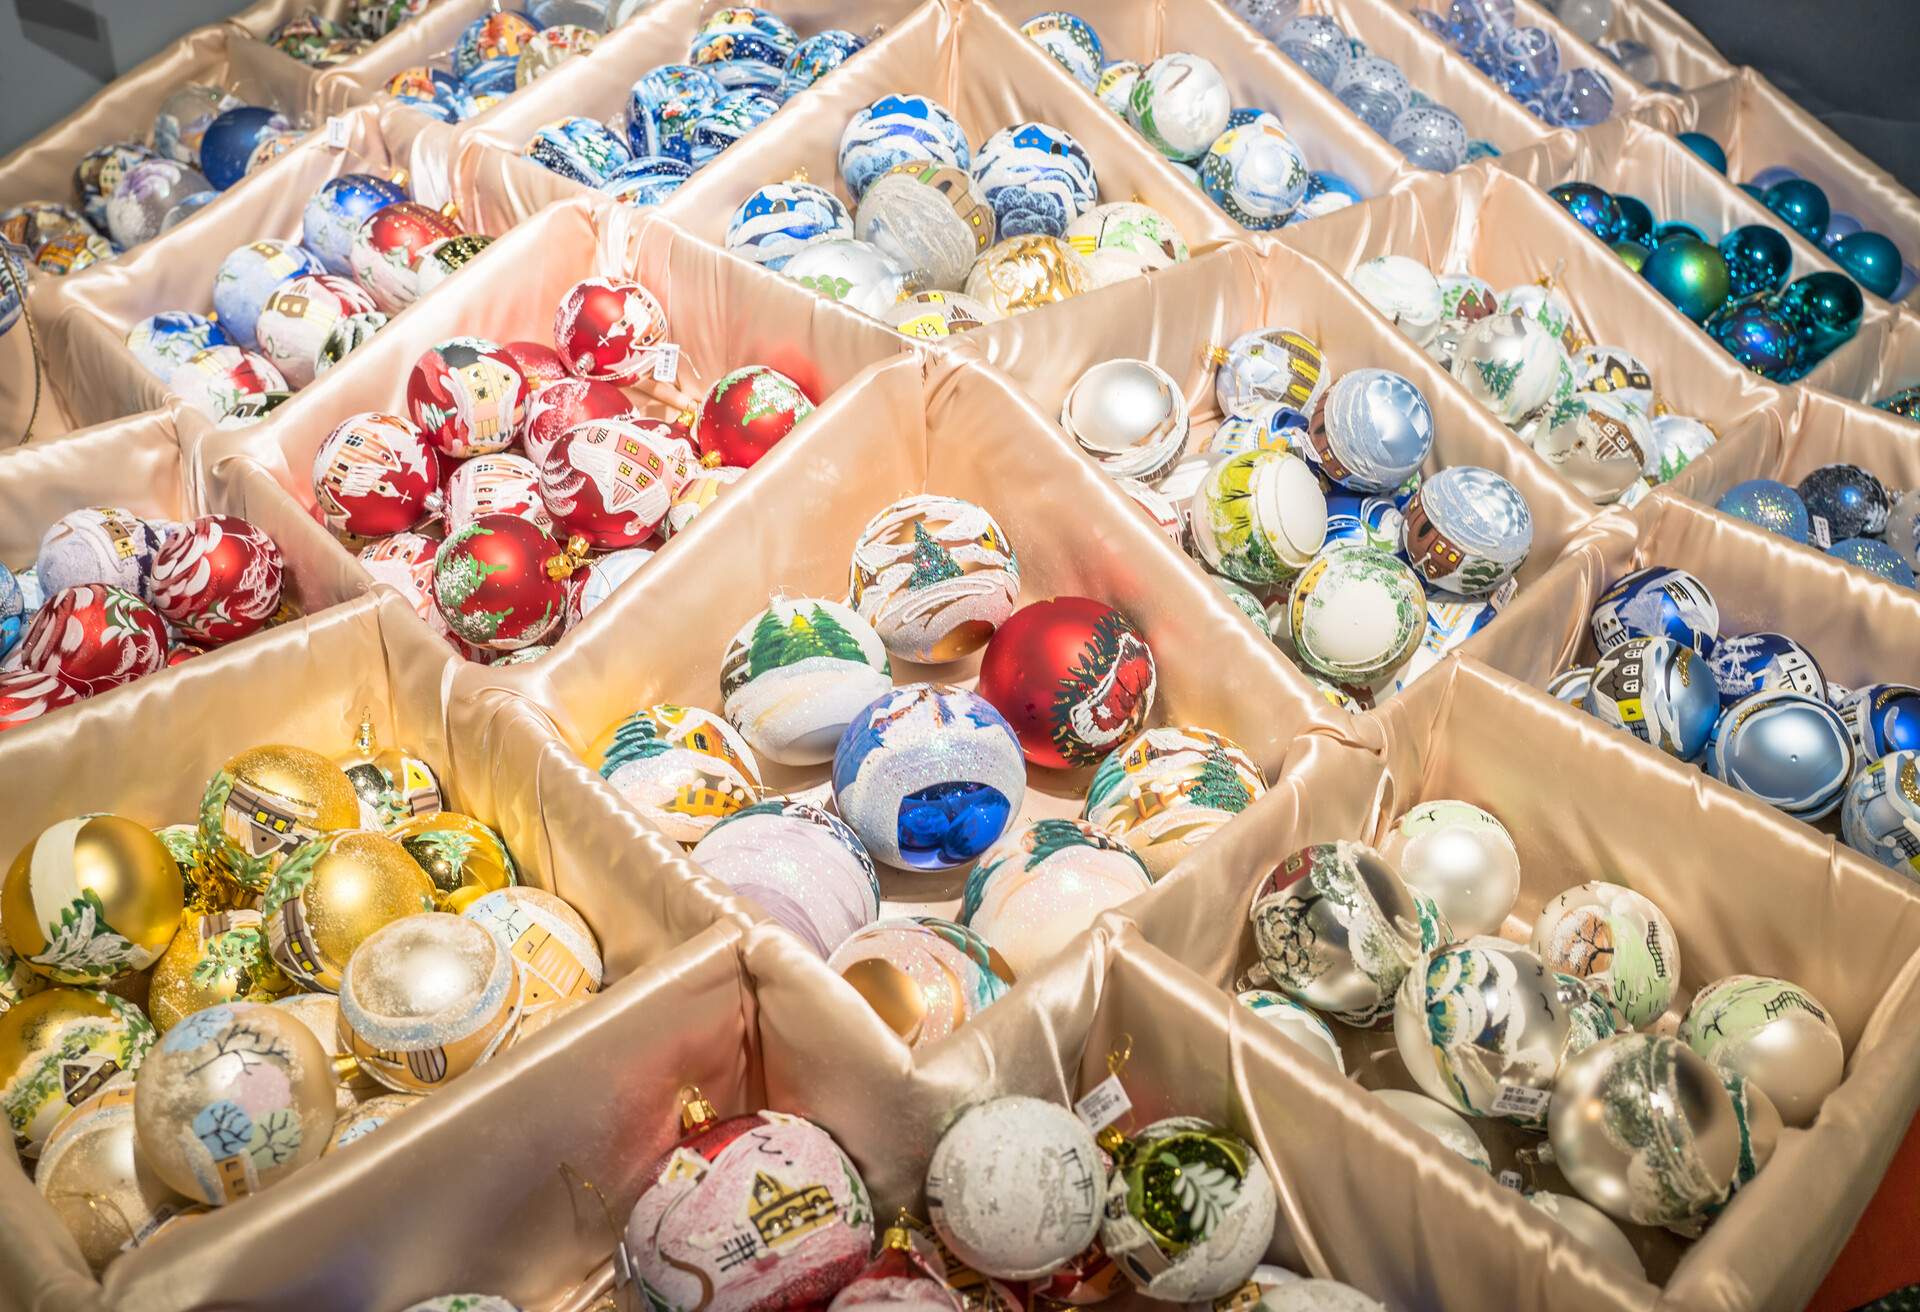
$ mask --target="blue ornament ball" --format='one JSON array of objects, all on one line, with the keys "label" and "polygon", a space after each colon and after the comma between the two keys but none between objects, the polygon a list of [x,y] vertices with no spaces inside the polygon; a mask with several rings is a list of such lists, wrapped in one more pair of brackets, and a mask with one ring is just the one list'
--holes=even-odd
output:
[{"label": "blue ornament ball", "polygon": [[1791,373],[1800,361],[1803,343],[1792,323],[1771,304],[1774,298],[1761,293],[1742,300],[1729,301],[1707,319],[1704,328],[1742,366],[1765,377],[1779,379]]},{"label": "blue ornament ball", "polygon": [[1862,231],[1841,238],[1832,248],[1833,259],[1864,289],[1884,299],[1892,298],[1902,279],[1903,265],[1899,248],[1888,238],[1878,232]]},{"label": "blue ornament ball", "polygon": [[1803,821],[1819,820],[1837,809],[1854,774],[1855,751],[1842,716],[1824,700],[1782,688],[1757,691],[1725,709],[1707,744],[1705,767],[1714,777]]},{"label": "blue ornament ball", "polygon": [[1739,483],[1723,494],[1716,504],[1716,509],[1804,545],[1810,541],[1810,523],[1806,504],[1793,487],[1772,479],[1754,479]]},{"label": "blue ornament ball", "polygon": [[1312,414],[1309,436],[1311,462],[1324,477],[1353,491],[1391,493],[1420,468],[1432,447],[1435,425],[1429,404],[1418,388],[1403,375],[1384,369],[1366,368],[1346,372],[1324,393]]},{"label": "blue ornament ball", "polygon": [[1851,691],[1837,705],[1849,729],[1862,762],[1868,762],[1897,751],[1920,751],[1920,689],[1906,684],[1870,684]]},{"label": "blue ornament ball", "polygon": [[661,204],[690,179],[694,171],[693,166],[673,156],[653,155],[633,159],[613,170],[598,188],[625,204],[640,207]]},{"label": "blue ornament ball", "polygon": [[1737,299],[1763,292],[1778,292],[1785,284],[1792,266],[1793,256],[1791,245],[1781,232],[1767,224],[1749,224],[1732,229],[1721,238],[1718,247],[1727,264],[1731,295]]},{"label": "blue ornament ball", "polygon": [[1550,188],[1548,195],[1593,234],[1609,244],[1622,238],[1623,216],[1617,201],[1609,192],[1593,184],[1584,182],[1569,182]]},{"label": "blue ornament ball", "polygon": [[1644,263],[1641,275],[1682,314],[1697,323],[1702,323],[1726,302],[1731,287],[1726,260],[1715,247],[1697,238],[1681,235],[1663,239]]},{"label": "blue ornament ball", "polygon": [[838,155],[840,171],[856,203],[870,183],[899,164],[913,159],[925,159],[971,171],[971,151],[966,135],[951,112],[928,97],[912,94],[886,95],[853,115],[842,135]]},{"label": "blue ornament ball", "polygon": [[163,383],[177,367],[199,352],[217,346],[230,344],[230,337],[219,324],[203,315],[186,311],[162,311],[139,321],[127,334],[126,345],[137,361]]},{"label": "blue ornament ball", "polygon": [[1633,638],[1601,656],[1594,668],[1584,701],[1585,710],[1613,727],[1623,729],[1667,754],[1682,760],[1694,760],[1706,746],[1720,714],[1719,688],[1697,650],[1660,636]]},{"label": "blue ornament ball", "polygon": [[1821,246],[1830,253],[1840,240],[1863,230],[1864,226],[1857,217],[1843,212],[1835,211],[1830,216],[1826,232],[1823,236]]},{"label": "blue ornament ball", "polygon": [[1545,93],[1549,121],[1557,126],[1578,129],[1598,125],[1611,117],[1615,106],[1615,98],[1611,83],[1603,73],[1595,69],[1581,67],[1563,71]]},{"label": "blue ornament ball", "polygon": [[1301,216],[1318,217],[1362,202],[1365,198],[1351,182],[1330,170],[1312,170],[1308,173],[1305,193],[1295,217],[1297,221]]},{"label": "blue ornament ball", "polygon": [[1762,690],[1783,689],[1825,701],[1827,684],[1817,662],[1811,653],[1787,635],[1766,631],[1722,637],[1708,663],[1725,706]]},{"label": "blue ornament ball", "polygon": [[1819,186],[1803,178],[1794,178],[1779,182],[1765,188],[1762,203],[1802,236],[1818,245],[1824,235],[1831,212],[1828,198]]},{"label": "blue ornament ball", "polygon": [[1858,331],[1864,312],[1864,299],[1859,287],[1852,279],[1839,272],[1820,270],[1796,280],[1782,293],[1783,308],[1803,338],[1803,360],[1811,364],[1851,340]]},{"label": "blue ornament ball", "polygon": [[813,242],[830,238],[850,238],[855,234],[852,216],[837,196],[825,188],[804,181],[767,184],[750,193],[729,222],[725,245],[731,252],[778,271],[794,253]]},{"label": "blue ornament ball", "polygon": [[1800,179],[1800,175],[1792,169],[1785,166],[1775,165],[1761,170],[1749,179],[1749,183],[1763,191],[1785,181]]},{"label": "blue ornament ball", "polygon": [[1855,537],[1836,541],[1828,550],[1829,555],[1859,567],[1902,586],[1913,588],[1917,582],[1914,570],[1894,549],[1878,539]]},{"label": "blue ornament ball", "polygon": [[386,206],[408,200],[407,191],[395,182],[368,173],[348,173],[328,180],[317,189],[303,210],[302,244],[319,258],[328,273],[351,277],[350,253],[353,241],[365,219]]},{"label": "blue ornament ball", "polygon": [[517,54],[485,60],[462,78],[463,89],[477,102],[503,98],[513,93],[517,88],[519,60]]},{"label": "blue ornament ball", "polygon": [[816,83],[865,46],[865,39],[851,32],[839,29],[827,29],[802,39],[795,47],[785,66],[777,95],[783,102]]},{"label": "blue ornament ball", "polygon": [[1422,105],[1409,108],[1392,121],[1386,134],[1388,141],[1403,153],[1415,167],[1438,172],[1450,172],[1466,160],[1467,132],[1464,124],[1452,110],[1436,105]]},{"label": "blue ornament ball", "polygon": [[709,70],[728,91],[753,90],[771,93],[778,90],[784,79],[786,66],[798,45],[798,35],[788,23],[766,9],[749,6],[728,6],[715,11],[702,25],[691,44],[687,63]]},{"label": "blue ornament ball", "polygon": [[1718,605],[1703,583],[1691,573],[1676,568],[1657,566],[1640,569],[1620,578],[1598,597],[1589,623],[1599,651],[1607,653],[1634,638],[1655,636],[1668,638],[1710,658],[1719,633]]},{"label": "blue ornament ball", "polygon": [[628,95],[625,130],[628,145],[635,158],[662,154],[692,162],[691,132],[697,119],[727,92],[710,71],[683,64],[671,64],[655,67],[634,83]]},{"label": "blue ornament ball", "polygon": [[1303,15],[1292,19],[1279,29],[1275,42],[1279,49],[1322,85],[1330,88],[1352,56],[1351,44],[1345,32],[1335,19],[1321,15]]},{"label": "blue ornament ball", "polygon": [[1540,96],[1556,80],[1561,68],[1561,53],[1554,37],[1547,30],[1534,26],[1508,27],[1500,34],[1495,49],[1496,79],[1514,96],[1524,99]]},{"label": "blue ornament ball", "polygon": [[1912,751],[1898,751],[1870,764],[1852,781],[1843,805],[1841,820],[1842,837],[1849,846],[1913,880],[1920,883],[1920,756]]},{"label": "blue ornament ball", "polygon": [[228,110],[217,116],[207,128],[200,145],[200,168],[214,188],[223,192],[245,176],[248,161],[256,147],[268,137],[291,130],[291,123],[274,110],[259,106],[243,105]]},{"label": "blue ornament ball", "polygon": [[972,163],[972,177],[995,216],[1000,239],[1034,234],[1062,237],[1068,224],[1098,202],[1098,186],[1092,161],[1080,143],[1065,131],[1044,123],[1026,122],[1000,129],[981,146]]},{"label": "blue ornament ball", "polygon": [[298,276],[325,272],[316,258],[302,247],[279,239],[265,239],[235,248],[222,262],[214,278],[212,298],[217,320],[233,342],[250,349],[256,345],[254,328],[268,298],[282,284]]},{"label": "blue ornament ball", "polygon": [[778,112],[779,102],[762,90],[740,89],[727,92],[711,105],[695,121],[689,133],[690,162],[697,170],[754,128],[765,122]]},{"label": "blue ornament ball", "polygon": [[1851,463],[1833,463],[1816,468],[1802,480],[1797,489],[1810,515],[1823,520],[1826,540],[1834,542],[1850,538],[1878,536],[1888,525],[1892,499],[1887,487],[1870,471]]},{"label": "blue ornament ball", "polygon": [[1719,142],[1710,136],[1696,131],[1688,131],[1677,134],[1677,141],[1723,176],[1727,173],[1728,163],[1727,157]]},{"label": "blue ornament ball", "polygon": [[927,871],[949,870],[977,859],[1005,833],[1023,801],[1026,781],[1025,763],[1017,736],[1001,713],[976,693],[943,685],[921,683],[897,687],[861,712],[848,726],[835,752],[831,776],[837,809],[877,860],[896,867]]},{"label": "blue ornament ball", "polygon": [[1308,188],[1308,172],[1302,151],[1275,116],[1263,114],[1248,125],[1230,128],[1217,139],[1199,164],[1201,189],[1232,218],[1250,230],[1266,230],[1282,226],[1298,208]]},{"label": "blue ornament ball", "polygon": [[1635,196],[1625,193],[1614,193],[1613,197],[1620,214],[1620,239],[1649,245],[1655,224],[1654,217],[1650,208],[1644,201]]},{"label": "blue ornament ball", "polygon": [[[1344,105],[1378,134],[1386,138],[1395,121],[1412,106],[1412,89],[1402,71],[1389,60],[1375,55],[1365,54],[1348,60],[1335,77],[1331,90]],[[1464,151],[1464,128],[1461,145]]]},{"label": "blue ornament ball", "polygon": [[522,148],[523,156],[562,176],[589,187],[600,187],[613,172],[632,159],[626,142],[596,120],[581,116],[571,116],[541,127]]}]

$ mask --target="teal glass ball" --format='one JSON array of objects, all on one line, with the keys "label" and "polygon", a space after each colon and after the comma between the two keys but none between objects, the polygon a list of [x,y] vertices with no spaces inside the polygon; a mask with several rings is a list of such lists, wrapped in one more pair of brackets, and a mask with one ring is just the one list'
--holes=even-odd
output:
[{"label": "teal glass ball", "polygon": [[1696,323],[1702,322],[1726,301],[1731,287],[1726,260],[1716,248],[1696,238],[1681,236],[1664,241],[1645,262],[1642,272],[1647,281],[1681,312]]},{"label": "teal glass ball", "polygon": [[1903,269],[1900,249],[1889,239],[1878,232],[1860,231],[1842,238],[1832,249],[1833,258],[1864,289],[1884,299],[1892,297],[1901,280]]}]

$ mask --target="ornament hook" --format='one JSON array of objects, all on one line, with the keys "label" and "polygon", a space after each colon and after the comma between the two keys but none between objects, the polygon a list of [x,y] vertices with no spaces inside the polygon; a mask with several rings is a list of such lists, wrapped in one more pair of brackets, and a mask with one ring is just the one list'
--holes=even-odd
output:
[{"label": "ornament hook", "polygon": [[705,1129],[718,1121],[717,1111],[701,1092],[697,1085],[684,1085],[681,1094],[682,1105],[681,1116],[683,1130],[689,1133]]},{"label": "ornament hook", "polygon": [[1130,1033],[1123,1032],[1119,1037],[1116,1047],[1108,1052],[1106,1060],[1110,1076],[1117,1079],[1122,1073],[1133,1054],[1133,1039]]},{"label": "ornament hook", "polygon": [[608,1199],[599,1187],[564,1160],[558,1163],[558,1171],[564,1183],[593,1197],[597,1203],[613,1241],[612,1265],[614,1286],[611,1296],[615,1307],[625,1309],[633,1304],[634,1271],[630,1251],[625,1242],[624,1232],[617,1222]]}]

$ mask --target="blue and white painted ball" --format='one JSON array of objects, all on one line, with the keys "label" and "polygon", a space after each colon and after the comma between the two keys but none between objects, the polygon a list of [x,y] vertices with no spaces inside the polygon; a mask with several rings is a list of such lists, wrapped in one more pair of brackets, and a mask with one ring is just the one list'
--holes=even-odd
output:
[{"label": "blue and white painted ball", "polygon": [[1392,499],[1335,488],[1325,493],[1328,508],[1326,542],[1352,541],[1390,553],[1399,552],[1404,531],[1404,516]]},{"label": "blue and white painted ball", "polygon": [[105,203],[107,229],[113,241],[122,248],[130,248],[152,239],[163,231],[167,216],[178,204],[189,196],[209,190],[208,180],[197,170],[169,159],[156,158],[139,163],[127,171]]},{"label": "blue and white painted ball", "polygon": [[503,59],[513,62],[540,29],[525,14],[496,8],[476,18],[463,28],[450,55],[450,66],[455,76],[471,83],[474,73],[485,66]]},{"label": "blue and white painted ball", "polygon": [[1710,657],[1719,634],[1720,612],[1712,595],[1698,578],[1681,569],[1656,566],[1634,571],[1615,581],[1597,600],[1589,622],[1599,652],[1608,653],[1633,638],[1663,636]]},{"label": "blue and white painted ball", "polygon": [[1920,754],[1907,750],[1893,752],[1867,765],[1850,785],[1841,812],[1841,833],[1847,845],[1913,880],[1920,883]]},{"label": "blue and white painted ball", "polygon": [[1312,414],[1309,435],[1314,466],[1327,478],[1353,490],[1382,493],[1392,491],[1418,470],[1432,447],[1434,428],[1431,409],[1419,389],[1402,375],[1389,370],[1370,368],[1348,371],[1329,388]]},{"label": "blue and white painted ball", "polygon": [[255,345],[255,326],[266,301],[276,288],[294,277],[325,271],[316,257],[299,245],[278,239],[265,239],[235,248],[222,262],[214,278],[212,297],[216,318],[234,343],[250,348]]},{"label": "blue and white painted ball", "polygon": [[28,618],[24,595],[18,577],[10,570],[0,566],[0,658],[4,658],[21,639]]},{"label": "blue and white painted ball", "polygon": [[1834,703],[1846,722],[1863,764],[1897,751],[1920,751],[1920,688],[1902,684],[1879,683],[1867,685],[1851,691]]},{"label": "blue and white painted ball", "polygon": [[1215,396],[1223,414],[1230,416],[1246,410],[1259,401],[1275,401],[1311,416],[1334,378],[1323,349],[1314,339],[1295,329],[1278,327],[1245,332],[1230,344],[1215,376]]},{"label": "blue and white painted ball", "polygon": [[840,172],[856,202],[872,182],[902,162],[924,158],[970,171],[972,155],[966,135],[954,115],[930,98],[913,94],[886,95],[854,114],[842,135],[838,153]]},{"label": "blue and white painted ball", "polygon": [[[1200,453],[1209,458],[1223,457],[1254,449],[1272,449],[1290,452],[1304,459],[1312,459],[1307,433],[1309,420],[1303,413],[1279,402],[1257,400],[1249,408],[1228,415],[1204,442]],[[1329,514],[1334,505],[1329,494]],[[1357,500],[1360,494],[1345,494]],[[1177,459],[1181,448],[1172,453]],[[1329,537],[1333,537],[1330,519]]]},{"label": "blue and white painted ball", "polygon": [[1219,69],[1206,58],[1178,51],[1155,60],[1136,81],[1129,98],[1128,119],[1152,147],[1171,160],[1197,161],[1227,128],[1232,109],[1231,94]]},{"label": "blue and white painted ball", "polygon": [[977,858],[999,840],[1018,813],[1026,786],[1025,762],[1015,732],[1001,714],[981,696],[956,687],[922,683],[899,687],[872,703],[850,723],[835,752],[831,777],[837,809],[877,860],[904,869],[935,871],[953,869]]},{"label": "blue and white painted ball", "polygon": [[795,253],[813,241],[854,236],[853,219],[843,202],[830,190],[808,182],[779,182],[759,187],[738,207],[729,223],[725,244],[729,251],[777,271]]},{"label": "blue and white painted ball", "polygon": [[878,318],[897,302],[907,283],[909,270],[872,243],[851,238],[823,238],[790,255],[780,273],[820,295]]},{"label": "blue and white painted ball", "polygon": [[1135,61],[1116,61],[1103,66],[1093,88],[1094,93],[1101,103],[1118,116],[1125,119],[1134,85],[1145,71],[1145,66]]},{"label": "blue and white painted ball", "polygon": [[750,131],[769,120],[779,109],[779,102],[768,93],[755,89],[738,89],[724,94],[696,118],[688,134],[691,164],[697,168],[710,161]]},{"label": "blue and white painted ball", "polygon": [[1744,481],[1727,490],[1716,503],[1716,509],[1803,545],[1810,541],[1811,527],[1807,506],[1793,487],[1773,479],[1754,479]]},{"label": "blue and white painted ball", "polygon": [[34,574],[49,595],[74,587],[92,584],[109,585],[144,599],[149,595],[155,561],[166,538],[161,523],[145,520],[126,509],[102,506],[77,509],[56,520],[43,535],[33,565]]},{"label": "blue and white painted ball", "polygon": [[1691,762],[1705,749],[1720,712],[1719,690],[1704,659],[1691,647],[1664,637],[1635,637],[1603,654],[1594,668],[1584,701],[1585,710],[1609,725],[1624,729],[1670,756]]},{"label": "blue and white painted ball", "polygon": [[74,169],[73,178],[75,190],[82,200],[82,211],[90,223],[102,233],[109,233],[107,202],[127,174],[142,163],[159,158],[158,153],[141,142],[113,142],[88,152]]},{"label": "blue and white painted ball", "polygon": [[210,189],[191,194],[178,201],[162,220],[161,233],[168,232],[217,198],[220,193]]},{"label": "blue and white painted ball", "polygon": [[783,102],[810,87],[867,45],[865,39],[851,32],[839,29],[826,29],[800,40],[787,60],[777,94]]},{"label": "blue and white painted ball", "polygon": [[1040,234],[1063,237],[1069,224],[1098,202],[1098,187],[1093,162],[1078,141],[1065,131],[1044,123],[1026,122],[1000,129],[982,145],[972,164],[972,177],[994,214],[1000,238]]},{"label": "blue and white painted ball", "polygon": [[1784,689],[1825,701],[1827,684],[1816,660],[1808,650],[1791,638],[1779,633],[1765,631],[1725,636],[1718,641],[1708,663],[1725,706],[1758,692],[1773,689]]},{"label": "blue and white painted ball", "polygon": [[1523,495],[1509,480],[1491,470],[1474,466],[1451,466],[1424,480],[1405,510],[1404,553],[1418,574],[1430,585],[1467,596],[1483,595],[1502,585],[1522,567],[1531,549],[1534,531],[1530,509]]},{"label": "blue and white painted ball", "polygon": [[662,154],[692,162],[691,133],[695,121],[727,92],[710,71],[684,64],[667,64],[652,69],[633,84],[628,96],[625,129],[628,144],[634,157]]},{"label": "blue and white painted ball", "polygon": [[570,116],[541,127],[522,148],[523,156],[562,176],[589,187],[600,187],[613,172],[630,161],[632,157],[626,143],[597,120],[581,116]]},{"label": "blue and white painted ball", "polygon": [[205,316],[190,311],[162,311],[139,321],[127,334],[126,345],[137,361],[164,383],[176,368],[197,353],[210,347],[229,344],[230,338],[220,325]]},{"label": "blue and white painted ball", "polygon": [[787,63],[800,43],[793,27],[766,9],[749,6],[728,6],[715,11],[701,26],[690,47],[687,63],[711,71],[728,91],[747,89],[773,93],[782,85]]},{"label": "blue and white painted ball", "polygon": [[200,149],[200,168],[216,190],[225,191],[245,175],[249,159],[263,139],[292,130],[293,125],[276,111],[261,106],[241,105],[223,112],[210,123],[202,137]]},{"label": "blue and white painted ball", "polygon": [[640,207],[661,204],[679,189],[694,173],[693,167],[678,158],[662,155],[635,158],[615,169],[600,186],[601,190],[626,204]]},{"label": "blue and white painted ball", "polygon": [[1584,708],[1588,691],[1594,671],[1591,666],[1575,666],[1567,669],[1554,676],[1546,685],[1547,693],[1558,700],[1576,706]]},{"label": "blue and white painted ball", "polygon": [[1716,725],[1707,748],[1705,767],[1713,776],[1797,818],[1810,821],[1824,818],[1839,806],[1854,775],[1855,749],[1841,715],[1823,700],[1783,689],[1769,689],[1750,695],[1727,708]]},{"label": "blue and white painted ball", "polygon": [[496,100],[512,94],[518,87],[519,56],[507,55],[487,60],[478,65],[462,79],[466,91],[477,101]]},{"label": "blue and white painted ball", "polygon": [[1327,215],[1361,202],[1364,198],[1355,186],[1339,175],[1327,170],[1314,170],[1309,173],[1306,191],[1290,222],[1296,223]]},{"label": "blue and white painted ball", "polygon": [[1020,25],[1020,31],[1049,54],[1077,80],[1090,89],[1096,88],[1105,59],[1102,42],[1091,25],[1074,13],[1055,10],[1036,15]]},{"label": "blue and white painted ball", "polygon": [[367,217],[385,207],[409,199],[405,188],[392,181],[369,173],[348,173],[328,180],[317,189],[303,210],[302,244],[319,258],[328,273],[352,277],[350,255],[354,238]]},{"label": "blue and white painted ball", "polygon": [[1284,225],[1305,195],[1308,171],[1302,151],[1274,115],[1262,114],[1247,125],[1229,128],[1212,145],[1198,165],[1201,188],[1231,217],[1249,230],[1269,230]]},{"label": "blue and white painted ball", "polygon": [[1854,537],[1836,541],[1827,551],[1828,555],[1863,569],[1904,587],[1912,588],[1916,586],[1916,572],[1893,548],[1876,538]]}]

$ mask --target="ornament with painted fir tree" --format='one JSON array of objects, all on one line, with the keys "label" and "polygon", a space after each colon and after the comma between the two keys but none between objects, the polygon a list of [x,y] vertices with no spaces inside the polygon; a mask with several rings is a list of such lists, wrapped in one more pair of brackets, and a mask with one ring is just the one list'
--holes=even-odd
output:
[{"label": "ornament with painted fir tree", "polygon": [[430,815],[443,809],[443,790],[429,762],[404,749],[381,746],[369,717],[363,717],[356,731],[352,749],[335,760],[352,785],[360,803],[360,828],[384,830],[413,817]]},{"label": "ornament with painted fir tree", "polygon": [[820,598],[777,598],[736,633],[722,659],[720,680],[723,712],[758,754],[785,765],[808,765],[829,761],[848,723],[891,687],[891,666],[880,636],[866,619],[843,603]]},{"label": "ornament with painted fir tree", "polygon": [[1002,527],[985,508],[955,497],[925,494],[902,498],[880,511],[863,528],[854,546],[849,602],[873,626],[889,652],[903,660],[944,664],[979,649],[1014,611],[1019,595],[1019,567],[1014,548]]},{"label": "ornament with painted fir tree", "polygon": [[252,893],[263,892],[275,870],[294,849],[326,832],[352,828],[360,822],[360,804],[352,783],[337,764],[306,748],[275,744],[250,749],[229,759],[211,780],[199,806],[199,838],[218,871]]}]

